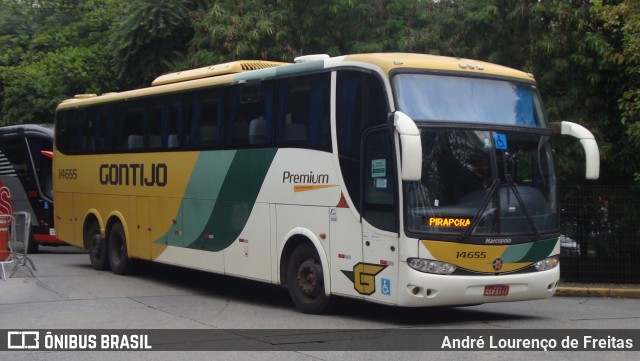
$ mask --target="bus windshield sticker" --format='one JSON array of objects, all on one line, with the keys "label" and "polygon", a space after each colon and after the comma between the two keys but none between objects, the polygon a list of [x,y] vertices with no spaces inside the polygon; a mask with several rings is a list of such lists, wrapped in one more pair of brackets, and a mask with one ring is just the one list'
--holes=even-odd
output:
[{"label": "bus windshield sticker", "polygon": [[507,139],[506,135],[501,133],[494,133],[494,140],[495,146],[497,150],[508,150]]},{"label": "bus windshield sticker", "polygon": [[385,178],[377,178],[373,181],[375,181],[375,188],[380,189],[386,189],[387,187],[387,179]]},{"label": "bus windshield sticker", "polygon": [[375,159],[371,161],[371,177],[374,178],[378,178],[385,177],[386,175],[386,159]]}]

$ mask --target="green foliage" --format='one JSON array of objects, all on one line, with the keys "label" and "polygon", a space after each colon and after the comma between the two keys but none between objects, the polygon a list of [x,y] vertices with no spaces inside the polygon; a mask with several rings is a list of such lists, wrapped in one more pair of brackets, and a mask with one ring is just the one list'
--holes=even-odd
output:
[{"label": "green foliage", "polygon": [[10,85],[5,88],[2,110],[5,119],[18,121],[10,123],[32,123],[51,122],[53,118],[53,111],[59,102],[68,97],[68,94],[75,94],[87,92],[98,92],[104,86],[115,86],[104,84],[105,79],[110,79],[111,75],[108,70],[110,65],[101,54],[96,54],[89,49],[70,47],[55,52],[44,54],[38,62],[24,64],[2,73],[2,82]]},{"label": "green foliage", "polygon": [[176,64],[182,62],[186,53],[186,44],[192,37],[191,18],[198,5],[198,1],[188,0],[160,1],[153,0],[127,1],[124,10],[125,16],[113,26],[113,32],[111,36],[112,52],[116,59],[115,66],[119,82],[125,87],[135,87],[148,86],[151,81],[160,74],[176,68]]},{"label": "green foliage", "polygon": [[592,28],[589,34],[588,43],[595,49],[602,60],[599,71],[607,75],[607,80],[602,83],[603,87],[600,91],[605,94],[611,94],[609,105],[617,104],[617,109],[610,106],[605,110],[610,114],[620,118],[609,123],[616,130],[615,137],[611,141],[616,143],[616,152],[611,159],[616,168],[613,170],[616,176],[622,176],[633,179],[636,184],[640,184],[640,175],[639,171],[640,159],[640,3],[636,0],[625,0],[604,4],[601,0],[591,9],[592,19]]},{"label": "green foliage", "polygon": [[[101,92],[145,86],[161,73],[241,59],[291,60],[298,55],[320,53],[335,55],[364,52],[418,52],[480,59],[535,73],[551,121],[569,120],[585,125],[595,133],[601,149],[603,182],[626,184],[640,181],[640,2],[636,0],[580,0],[558,1],[519,0],[305,0],[184,0],[168,1],[146,0],[0,0],[0,123],[31,121],[50,121],[57,102],[76,93]],[[564,182],[577,183],[582,177],[582,152],[578,142],[559,138],[557,150],[559,168]]]},{"label": "green foliage", "polygon": [[340,0],[311,0],[302,2],[294,0],[246,0],[242,1],[222,0],[213,3],[206,12],[199,13],[194,23],[195,34],[189,49],[189,66],[201,66],[238,59],[252,59],[289,60],[301,54],[326,53],[332,55],[340,55],[352,53],[391,51],[410,51],[428,53],[440,53],[442,46],[449,48],[443,35],[451,34],[453,29],[447,18],[436,10],[440,8],[447,13],[463,13],[446,2],[439,3],[401,0],[348,1]]},{"label": "green foliage", "polygon": [[3,51],[0,56],[0,124],[13,124],[29,122],[52,122],[56,105],[62,100],[78,93],[97,92],[116,87],[112,71],[113,65],[113,56],[107,51],[109,42],[108,33],[112,19],[118,16],[122,0],[35,0],[31,1],[11,0],[1,0],[0,21],[0,47]]},{"label": "green foliage", "polygon": [[291,38],[288,34],[290,29],[287,23],[288,15],[284,9],[277,9],[275,2],[258,0],[228,1],[215,1],[205,13],[198,13],[194,21],[195,35],[190,45],[191,57],[190,63],[195,64],[207,65],[233,59],[245,58],[256,59],[283,60],[288,54],[295,53],[294,45],[290,43]]}]

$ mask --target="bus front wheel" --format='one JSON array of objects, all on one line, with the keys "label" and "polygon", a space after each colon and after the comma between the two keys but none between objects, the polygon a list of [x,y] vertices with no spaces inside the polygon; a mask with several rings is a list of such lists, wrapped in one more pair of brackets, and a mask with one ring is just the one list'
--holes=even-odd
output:
[{"label": "bus front wheel", "polygon": [[115,223],[109,233],[108,242],[108,256],[109,264],[113,273],[122,275],[132,272],[133,262],[128,256],[126,244],[126,239],[123,227],[120,223]]},{"label": "bus front wheel", "polygon": [[291,255],[287,269],[287,284],[290,296],[297,308],[304,313],[319,314],[326,310],[329,303],[329,298],[325,293],[323,269],[315,248],[307,243],[298,246]]},{"label": "bus front wheel", "polygon": [[89,227],[85,232],[85,238],[88,250],[92,267],[97,270],[105,270],[109,266],[107,254],[107,241],[101,237],[99,224],[94,222]]}]

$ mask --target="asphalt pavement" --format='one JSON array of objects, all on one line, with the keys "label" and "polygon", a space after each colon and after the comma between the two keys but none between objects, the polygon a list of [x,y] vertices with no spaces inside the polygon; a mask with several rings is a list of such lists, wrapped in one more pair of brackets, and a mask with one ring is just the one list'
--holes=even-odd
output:
[{"label": "asphalt pavement", "polygon": [[[100,273],[91,269],[88,258],[84,251],[71,247],[43,248],[41,254],[32,255],[36,269],[32,274],[26,264],[18,268],[11,278],[15,264],[5,265],[7,280],[0,280],[0,304],[7,313],[3,315],[0,329],[23,323],[26,309],[30,319],[24,329],[31,330],[43,325],[43,329],[52,329],[51,325],[61,325],[61,329],[78,327],[75,319],[81,320],[82,328],[93,329],[132,328],[160,330],[168,325],[177,329],[207,329],[222,333],[225,340],[247,342],[232,350],[249,350],[249,343],[259,341],[256,337],[228,330],[229,325],[245,325],[252,330],[268,325],[271,333],[273,328],[287,331],[290,325],[313,325],[320,329],[334,328],[362,329],[365,333],[359,338],[351,336],[350,340],[380,340],[366,333],[373,329],[394,329],[415,331],[414,325],[429,325],[428,329],[448,333],[455,333],[466,327],[495,330],[503,327],[513,333],[513,326],[536,329],[540,322],[573,329],[586,329],[592,333],[603,328],[637,328],[637,313],[627,311],[637,309],[635,299],[640,299],[640,285],[562,283],[556,293],[556,298],[546,301],[577,308],[574,314],[558,318],[558,313],[566,312],[549,307],[540,312],[531,311],[526,314],[508,311],[508,305],[501,305],[499,313],[493,308],[444,310],[442,316],[427,313],[415,319],[399,311],[370,307],[366,317],[351,316],[351,307],[354,303],[345,302],[343,306],[350,311],[342,315],[319,318],[294,312],[283,299],[288,299],[285,291],[270,293],[272,289],[262,288],[260,284],[249,284],[252,290],[241,287],[234,289],[225,287],[223,278],[206,278],[224,290],[221,298],[216,290],[184,287],[183,275],[177,274],[148,286],[148,274],[115,282],[116,277],[109,272]],[[332,353],[258,353],[218,354],[221,359],[289,359],[315,360],[320,359],[336,359],[371,360],[395,358],[393,353],[384,354]],[[113,353],[97,354],[72,353],[61,356],[52,352],[18,353],[12,352],[11,357],[16,360],[83,360],[88,356],[95,360],[112,359]],[[498,359],[489,353],[478,358],[476,353],[469,352],[450,357],[450,353],[439,353],[441,359],[475,360]],[[165,359],[186,359],[192,361],[211,358],[209,354],[181,354],[169,353]],[[537,360],[541,354],[517,354],[517,360]],[[564,353],[562,359],[591,359],[579,353]],[[161,352],[148,356],[145,352],[136,354],[140,360],[155,360]],[[417,359],[432,358],[433,353],[415,353]],[[253,304],[248,294],[260,294],[260,302]],[[345,330],[337,330],[326,337],[334,338],[344,334]],[[128,359],[131,354],[121,353],[122,359]],[[605,316],[599,313],[603,307],[607,307]],[[120,314],[120,318],[114,318],[111,312]],[[368,318],[371,310],[376,317]],[[573,297],[589,297],[582,299],[569,299]],[[164,341],[152,344],[165,345]],[[196,273],[185,273],[188,277]]]}]

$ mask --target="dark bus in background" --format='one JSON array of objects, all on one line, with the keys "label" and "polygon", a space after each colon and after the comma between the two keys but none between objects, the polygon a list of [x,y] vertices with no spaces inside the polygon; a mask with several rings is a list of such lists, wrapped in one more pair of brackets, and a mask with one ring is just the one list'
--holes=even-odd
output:
[{"label": "dark bus in background", "polygon": [[52,158],[53,124],[25,124],[0,127],[0,214],[9,214],[20,211],[25,211],[31,213],[31,238],[29,244],[29,252],[35,252],[40,244],[49,245],[61,245],[55,234],[53,215]]}]

